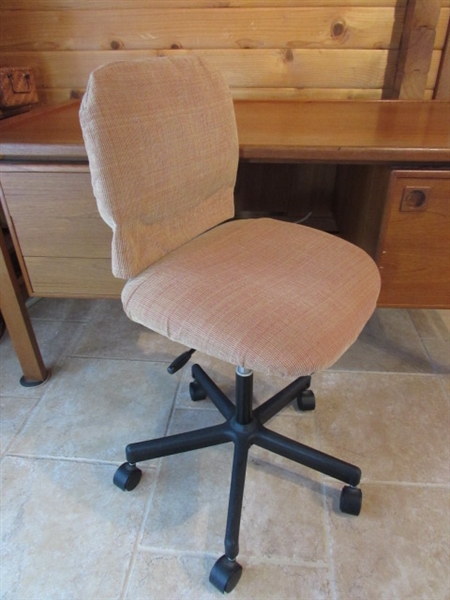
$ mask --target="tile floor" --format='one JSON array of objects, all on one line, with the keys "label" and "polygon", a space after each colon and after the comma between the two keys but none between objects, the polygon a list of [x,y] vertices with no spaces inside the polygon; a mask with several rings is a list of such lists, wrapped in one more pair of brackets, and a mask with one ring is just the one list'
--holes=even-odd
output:
[{"label": "tile floor", "polygon": [[[217,422],[217,414],[207,401],[193,405],[187,393],[188,368],[171,378],[164,368],[181,347],[126,320],[117,301],[41,300],[29,309],[46,364],[52,368],[52,378],[43,386],[27,389],[19,386],[20,368],[6,334],[0,342],[2,564],[1,571],[1,598],[5,600],[167,600],[220,598],[220,594],[208,583],[209,570],[222,552],[232,448],[227,445],[145,463],[142,483],[131,493],[124,493],[111,484],[115,467],[123,461],[125,443]],[[243,577],[232,595],[235,599],[329,600],[448,600],[450,596],[450,417],[450,311],[415,311],[378,309],[354,346],[331,369],[312,378],[319,405],[313,413],[300,414],[291,407],[271,422],[273,428],[362,467],[363,508],[359,518],[341,514],[337,508],[340,484],[259,449],[252,449],[242,522],[240,563],[244,566]],[[233,394],[233,367],[197,354],[196,359]],[[256,400],[264,399],[283,384],[275,378],[256,377]]]}]

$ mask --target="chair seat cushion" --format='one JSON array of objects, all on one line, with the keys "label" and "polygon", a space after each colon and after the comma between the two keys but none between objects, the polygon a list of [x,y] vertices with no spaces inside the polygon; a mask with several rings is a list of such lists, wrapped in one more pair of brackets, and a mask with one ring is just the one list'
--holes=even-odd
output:
[{"label": "chair seat cushion", "polygon": [[122,296],[125,311],[131,319],[173,340],[233,364],[269,374],[297,377],[331,366],[355,340],[375,308],[380,286],[380,278],[376,265],[364,251],[336,237],[305,226],[269,219],[249,219],[225,223],[188,242],[152,265],[126,284]]}]

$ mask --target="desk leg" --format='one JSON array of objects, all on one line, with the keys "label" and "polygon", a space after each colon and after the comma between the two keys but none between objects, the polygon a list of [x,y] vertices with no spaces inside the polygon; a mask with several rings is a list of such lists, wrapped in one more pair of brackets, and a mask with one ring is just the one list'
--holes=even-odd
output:
[{"label": "desk leg", "polygon": [[10,258],[3,232],[0,230],[0,306],[3,317],[24,374],[21,380],[22,385],[29,386],[38,385],[46,380],[48,376],[36,339],[31,323]]}]

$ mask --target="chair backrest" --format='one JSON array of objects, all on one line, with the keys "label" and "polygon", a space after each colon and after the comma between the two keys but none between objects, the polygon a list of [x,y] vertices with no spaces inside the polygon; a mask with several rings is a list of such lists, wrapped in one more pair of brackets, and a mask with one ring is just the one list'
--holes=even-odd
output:
[{"label": "chair backrest", "polygon": [[232,97],[223,76],[197,56],[152,58],[144,60],[114,63],[100,67],[91,74],[80,110],[80,120],[90,165],[93,188],[100,214],[113,231],[112,254],[112,269],[115,277],[132,278],[155,261],[212,227],[232,217],[234,213],[233,193],[238,161],[238,144]]}]

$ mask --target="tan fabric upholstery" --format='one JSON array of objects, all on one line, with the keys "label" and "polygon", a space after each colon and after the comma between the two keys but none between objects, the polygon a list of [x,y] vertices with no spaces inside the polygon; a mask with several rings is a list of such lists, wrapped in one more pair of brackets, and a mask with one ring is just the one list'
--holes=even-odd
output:
[{"label": "tan fabric upholstery", "polygon": [[193,56],[108,65],[92,74],[82,107],[81,120],[92,172],[93,186],[101,214],[113,230],[113,270],[117,276],[130,278],[123,291],[123,304],[128,317],[170,338],[229,362],[255,370],[286,376],[307,375],[332,364],[354,341],[375,308],[381,279],[374,263],[363,251],[333,236],[302,226],[268,219],[236,221],[212,227],[232,216],[232,194],[237,164],[237,144],[232,101],[221,76]]},{"label": "tan fabric upholstery", "polygon": [[163,258],[126,284],[122,295],[125,310],[130,318],[172,339],[229,362],[262,372],[286,376],[298,376],[311,373],[329,366],[353,343],[373,311],[379,290],[379,276],[373,261],[360,249],[330,235],[299,225],[267,219],[233,221],[217,227]]},{"label": "tan fabric upholstery", "polygon": [[211,69],[201,60],[188,57],[162,58],[116,63],[99,68],[91,75],[80,111],[80,118],[90,165],[93,187],[101,216],[113,230],[112,267],[114,275],[125,279],[135,275],[170,251],[211,227],[234,216],[233,196],[238,156],[238,143],[231,96],[228,87],[219,73]]}]

